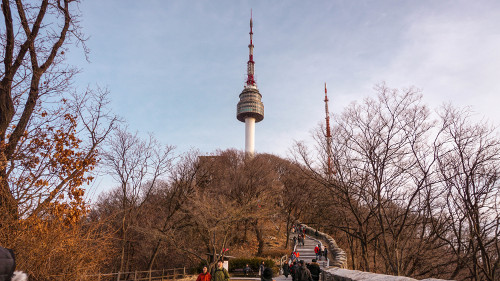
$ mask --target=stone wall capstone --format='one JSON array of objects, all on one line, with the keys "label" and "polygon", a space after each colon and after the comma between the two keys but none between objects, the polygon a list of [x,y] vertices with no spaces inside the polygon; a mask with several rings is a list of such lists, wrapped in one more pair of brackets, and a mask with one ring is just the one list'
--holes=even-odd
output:
[{"label": "stone wall capstone", "polygon": [[[322,281],[417,281],[419,280],[407,277],[399,276],[394,276],[381,274],[351,270],[339,268],[331,268],[323,271],[322,276]],[[451,281],[447,280],[430,278],[428,279],[424,279],[419,281]]]}]

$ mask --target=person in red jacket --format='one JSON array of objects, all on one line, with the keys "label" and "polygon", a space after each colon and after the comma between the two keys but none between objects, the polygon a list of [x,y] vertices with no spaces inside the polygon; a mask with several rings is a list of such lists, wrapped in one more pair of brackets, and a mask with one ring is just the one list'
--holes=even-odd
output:
[{"label": "person in red jacket", "polygon": [[320,247],[319,249],[320,245],[318,243],[314,249],[314,251],[316,255],[316,258],[317,260],[320,255]]},{"label": "person in red jacket", "polygon": [[212,274],[208,273],[208,269],[205,265],[203,268],[203,272],[199,274],[196,281],[211,281],[211,275]]}]

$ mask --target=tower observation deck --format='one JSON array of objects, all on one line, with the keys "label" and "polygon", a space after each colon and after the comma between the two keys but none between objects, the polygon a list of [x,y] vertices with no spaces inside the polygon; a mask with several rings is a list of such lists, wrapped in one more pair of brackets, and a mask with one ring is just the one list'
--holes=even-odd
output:
[{"label": "tower observation deck", "polygon": [[256,84],[254,74],[254,67],[255,63],[253,59],[253,22],[251,16],[250,23],[250,30],[249,59],[247,65],[247,80],[243,90],[239,96],[240,100],[237,105],[237,119],[242,122],[245,122],[245,150],[247,154],[252,155],[254,154],[254,146],[255,124],[263,120],[264,118],[264,106],[261,100],[262,96],[259,91]]}]

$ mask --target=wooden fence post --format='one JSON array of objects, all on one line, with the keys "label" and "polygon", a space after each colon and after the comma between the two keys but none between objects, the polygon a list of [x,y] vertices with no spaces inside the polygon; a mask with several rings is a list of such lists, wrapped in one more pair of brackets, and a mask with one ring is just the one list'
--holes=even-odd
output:
[{"label": "wooden fence post", "polygon": [[151,267],[149,270],[149,281],[153,280],[150,278],[152,278],[151,274],[152,276]]},{"label": "wooden fence post", "polygon": [[173,280],[177,279],[176,278],[175,271],[175,267],[173,270]]},{"label": "wooden fence post", "polygon": [[117,275],[117,281],[120,281],[120,272],[118,272]]},{"label": "wooden fence post", "polygon": [[136,281],[137,277],[137,270],[135,270],[134,275],[134,281]]},{"label": "wooden fence post", "polygon": [[183,270],[183,279],[186,275],[186,269],[184,265]]}]

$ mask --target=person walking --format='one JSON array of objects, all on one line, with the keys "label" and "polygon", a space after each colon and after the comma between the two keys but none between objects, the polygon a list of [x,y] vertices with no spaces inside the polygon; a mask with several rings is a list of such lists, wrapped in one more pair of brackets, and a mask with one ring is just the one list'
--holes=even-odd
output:
[{"label": "person walking", "polygon": [[265,263],[263,260],[259,267],[259,273],[261,277],[262,278],[265,268]]},{"label": "person walking", "polygon": [[297,281],[298,275],[297,276],[299,266],[297,262],[298,261],[293,261],[290,271],[292,276],[292,281]]},{"label": "person walking", "polygon": [[218,261],[216,269],[213,272],[211,281],[229,281],[229,274],[227,270],[223,267],[223,263],[222,261]]},{"label": "person walking", "polygon": [[325,257],[325,260],[328,260],[328,250],[326,246],[324,246],[323,256]]},{"label": "person walking", "polygon": [[290,268],[288,263],[286,262],[285,262],[282,267],[283,271],[283,276],[284,274],[285,278],[288,278],[288,276],[290,273]]},{"label": "person walking", "polygon": [[197,281],[211,281],[211,275],[212,274],[208,273],[208,269],[207,266],[204,266],[202,270],[202,273],[199,274],[196,280]]},{"label": "person walking", "polygon": [[300,266],[297,271],[299,271],[295,274],[297,275],[297,280],[295,281],[313,281],[311,273],[307,267],[306,266],[304,260],[300,260]]},{"label": "person walking", "polygon": [[315,246],[314,250],[315,254],[317,260],[318,259],[320,246],[319,244]]},{"label": "person walking", "polygon": [[317,260],[313,259],[312,262],[313,263],[308,264],[307,267],[309,270],[311,274],[313,281],[317,281],[319,280],[319,276],[321,272],[321,270],[319,264],[318,265]]}]

